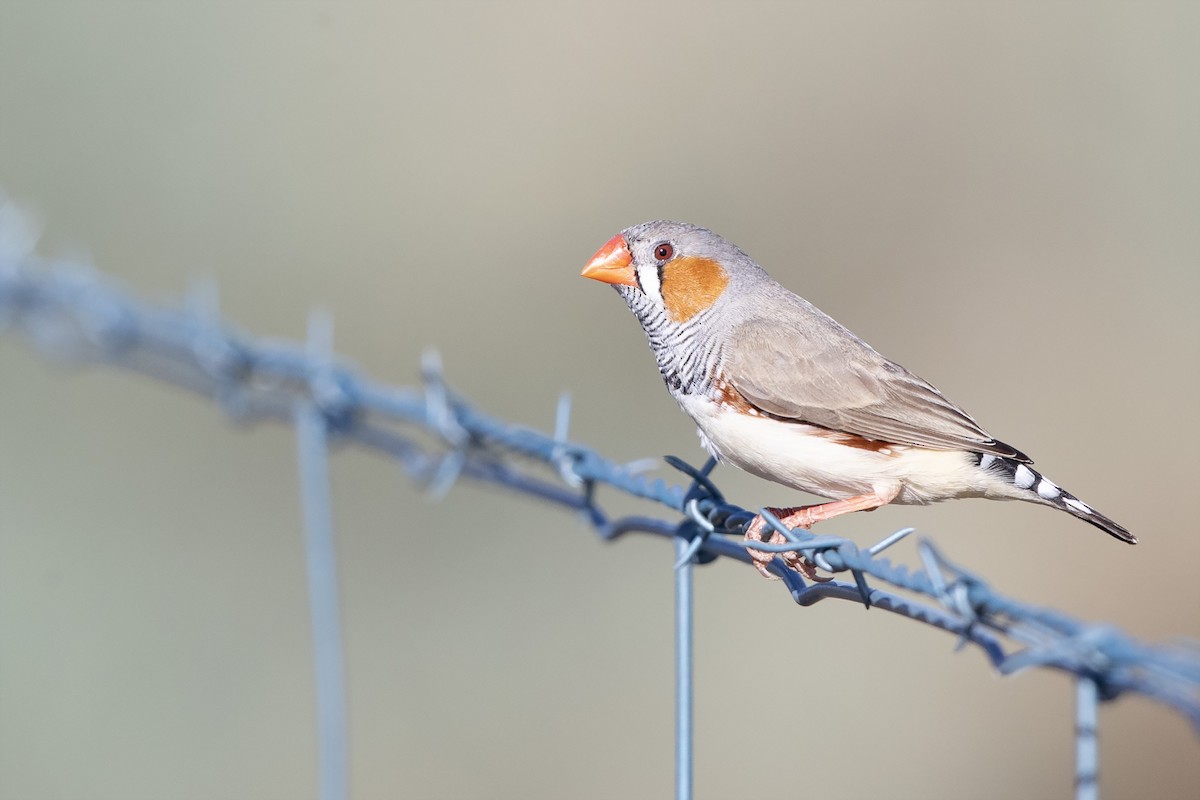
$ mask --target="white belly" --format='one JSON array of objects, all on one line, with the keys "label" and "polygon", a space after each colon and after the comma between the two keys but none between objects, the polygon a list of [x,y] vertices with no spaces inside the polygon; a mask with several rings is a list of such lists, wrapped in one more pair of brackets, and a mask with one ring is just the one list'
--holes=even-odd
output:
[{"label": "white belly", "polygon": [[1012,497],[1011,488],[978,467],[973,458],[963,451],[934,450],[910,446],[894,446],[880,452],[853,447],[829,438],[829,432],[814,426],[733,412],[705,398],[686,396],[678,398],[683,409],[696,421],[704,447],[717,458],[756,475],[796,489],[836,500],[873,493],[885,496],[896,490],[895,504],[922,504],[960,497]]}]

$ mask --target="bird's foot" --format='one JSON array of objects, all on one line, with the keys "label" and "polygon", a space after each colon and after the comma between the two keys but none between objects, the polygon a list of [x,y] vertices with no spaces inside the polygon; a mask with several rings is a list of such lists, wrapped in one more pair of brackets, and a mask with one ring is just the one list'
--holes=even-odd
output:
[{"label": "bird's foot", "polygon": [[[768,567],[778,554],[787,567],[798,572],[810,581],[825,582],[832,581],[833,577],[821,577],[816,574],[817,566],[798,552],[771,553],[751,548],[746,548],[757,570],[770,581],[779,579],[770,573]],[[821,518],[819,514],[815,514],[811,511],[821,506],[800,507],[768,510],[789,528],[799,527],[808,528]],[[755,517],[747,529],[745,535],[745,541],[762,542],[774,545],[786,544],[789,540],[780,532],[771,528],[771,536],[764,540],[763,535],[768,526],[763,517],[760,515]]]}]

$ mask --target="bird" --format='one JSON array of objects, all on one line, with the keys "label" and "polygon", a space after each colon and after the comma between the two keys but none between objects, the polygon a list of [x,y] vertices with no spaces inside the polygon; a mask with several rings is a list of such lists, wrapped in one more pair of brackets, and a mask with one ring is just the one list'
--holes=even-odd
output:
[{"label": "bird", "polygon": [[[808,301],[782,286],[736,245],[708,229],[684,222],[656,220],[627,227],[603,245],[585,265],[581,276],[612,285],[641,324],[669,392],[695,423],[701,443],[711,456],[759,477],[830,500],[816,505],[766,509],[790,528],[805,528],[851,512],[873,510],[888,504],[920,505],[961,498],[1027,501],[1060,509],[1131,545],[1138,541],[1132,533],[1035,470],[1028,455],[990,435],[970,416],[930,383],[891,360]],[[764,541],[764,530],[771,530],[771,544],[786,541],[758,514],[744,530],[747,543]],[[786,565],[815,579],[815,566],[793,552],[783,558]],[[755,566],[767,578],[774,555],[749,547]]]}]

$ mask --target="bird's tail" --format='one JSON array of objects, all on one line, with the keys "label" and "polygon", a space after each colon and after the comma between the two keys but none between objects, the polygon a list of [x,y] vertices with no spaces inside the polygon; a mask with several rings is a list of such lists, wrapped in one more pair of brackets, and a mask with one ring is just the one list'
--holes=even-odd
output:
[{"label": "bird's tail", "polygon": [[1125,528],[1111,519],[1096,511],[1073,495],[1058,486],[1028,465],[1012,459],[994,455],[980,454],[978,463],[981,468],[1007,480],[1016,489],[1028,496],[1022,498],[1056,507],[1102,530],[1115,538],[1130,544],[1137,544],[1137,538]]}]

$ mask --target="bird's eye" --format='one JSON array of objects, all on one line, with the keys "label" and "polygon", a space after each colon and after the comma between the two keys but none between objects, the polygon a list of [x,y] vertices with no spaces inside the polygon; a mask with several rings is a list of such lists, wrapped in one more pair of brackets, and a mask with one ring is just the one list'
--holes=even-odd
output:
[{"label": "bird's eye", "polygon": [[674,248],[670,243],[664,242],[657,245],[654,250],[654,256],[657,261],[666,261],[672,258],[674,254]]}]

